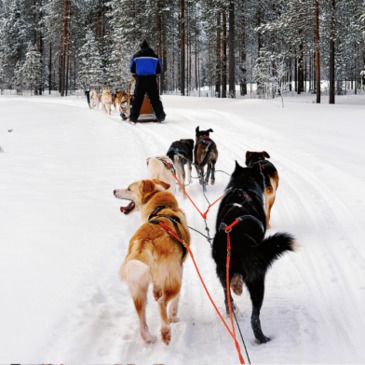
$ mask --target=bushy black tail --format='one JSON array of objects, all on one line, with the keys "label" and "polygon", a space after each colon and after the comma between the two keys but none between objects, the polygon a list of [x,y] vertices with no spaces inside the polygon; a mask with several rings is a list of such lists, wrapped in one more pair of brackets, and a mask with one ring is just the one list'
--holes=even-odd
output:
[{"label": "bushy black tail", "polygon": [[293,236],[287,233],[277,233],[264,239],[260,244],[258,248],[266,265],[267,268],[277,259],[287,251],[295,251],[295,240]]}]

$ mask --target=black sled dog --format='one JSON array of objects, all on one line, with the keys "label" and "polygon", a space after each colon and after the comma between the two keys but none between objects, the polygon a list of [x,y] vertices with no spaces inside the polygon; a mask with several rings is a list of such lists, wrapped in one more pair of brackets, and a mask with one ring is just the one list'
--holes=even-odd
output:
[{"label": "black sled dog", "polygon": [[176,169],[177,176],[181,184],[184,185],[191,182],[191,176],[193,156],[194,140],[192,139],[182,139],[173,142],[169,148],[167,152],[167,156],[172,160]]},{"label": "black sled dog", "polygon": [[[230,233],[231,248],[230,279],[230,289],[237,295],[241,295],[245,283],[251,297],[252,305],[251,325],[256,339],[259,343],[265,343],[271,340],[262,331],[260,319],[260,311],[263,303],[265,275],[270,265],[286,251],[294,251],[294,238],[288,233],[277,233],[272,236],[264,238],[266,231],[266,217],[264,209],[264,178],[259,165],[245,168],[240,166],[236,161],[235,169],[227,186],[219,207],[216,224],[216,232],[212,247],[212,255],[216,265],[216,271],[224,290],[226,308],[228,314],[228,303],[226,283],[227,234],[224,228],[231,225],[237,218],[239,222],[232,229]],[[233,311],[236,308],[230,296]]]}]

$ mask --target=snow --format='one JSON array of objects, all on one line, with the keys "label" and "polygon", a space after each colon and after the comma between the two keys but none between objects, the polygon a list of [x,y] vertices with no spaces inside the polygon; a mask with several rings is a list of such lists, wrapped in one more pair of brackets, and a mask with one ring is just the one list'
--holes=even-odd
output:
[{"label": "snow", "polygon": [[[364,335],[365,273],[365,228],[363,224],[365,171],[364,126],[365,94],[337,97],[337,105],[328,105],[323,95],[323,104],[315,104],[313,95],[285,97],[285,107],[281,109],[281,101],[201,98],[172,96],[162,96],[168,118],[165,124],[147,123],[133,126],[121,121],[115,110],[110,117],[100,110],[89,110],[83,97],[38,97],[0,96],[0,202],[0,294],[0,363],[77,363],[100,364],[124,363],[147,364],[231,364],[239,362],[233,342],[217,316],[202,287],[190,258],[186,261],[179,310],[180,322],[172,325],[172,341],[168,347],[159,339],[154,345],[145,345],[140,338],[137,317],[126,285],[118,280],[118,272],[127,250],[129,239],[141,222],[139,215],[124,216],[119,211],[121,201],[114,198],[112,192],[146,176],[146,157],[165,153],[172,141],[182,138],[194,138],[195,127],[214,129],[212,137],[218,146],[220,155],[217,164],[216,185],[208,187],[207,198],[211,203],[223,193],[236,159],[243,166],[245,150],[267,150],[279,172],[280,182],[268,235],[281,230],[296,235],[299,247],[296,253],[289,253],[275,263],[267,276],[265,297],[261,315],[263,332],[273,340],[265,345],[256,344],[250,325],[251,304],[246,291],[234,300],[240,309],[238,320],[252,363],[260,364],[329,363],[365,363]],[[216,275],[208,241],[198,233],[191,231],[193,252],[207,286],[220,310],[224,312],[223,291]],[[177,191],[179,203],[186,213],[189,225],[205,234],[204,221],[188,199]],[[208,202],[195,178],[187,190],[201,211],[207,210]],[[160,332],[157,305],[150,295],[147,316],[151,332],[156,335]],[[212,236],[218,206],[214,205],[209,212],[207,222]],[[247,357],[239,338],[246,363]]]}]

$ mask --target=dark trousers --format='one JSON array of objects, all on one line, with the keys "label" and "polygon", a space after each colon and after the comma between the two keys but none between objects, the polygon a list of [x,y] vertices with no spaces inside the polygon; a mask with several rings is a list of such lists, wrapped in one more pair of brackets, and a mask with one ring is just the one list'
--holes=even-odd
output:
[{"label": "dark trousers", "polygon": [[150,100],[157,119],[161,121],[165,119],[165,115],[162,103],[160,99],[156,77],[154,74],[150,76],[136,76],[136,81],[134,93],[134,98],[132,103],[132,107],[130,115],[130,120],[135,123],[138,119],[145,94],[147,94]]}]

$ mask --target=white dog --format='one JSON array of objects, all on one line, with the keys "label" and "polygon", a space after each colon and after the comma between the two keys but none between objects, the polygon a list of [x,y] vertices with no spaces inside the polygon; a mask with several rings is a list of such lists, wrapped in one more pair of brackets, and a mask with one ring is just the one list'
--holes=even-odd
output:
[{"label": "white dog", "polygon": [[95,89],[92,89],[90,92],[90,107],[93,109],[97,109],[99,108],[100,100],[100,96]]},{"label": "white dog", "polygon": [[172,161],[169,157],[165,155],[160,156],[153,156],[146,159],[147,167],[147,175],[150,180],[157,179],[166,183],[170,185],[168,191],[175,193],[175,179],[173,174],[176,174],[176,170]]},{"label": "white dog", "polygon": [[112,93],[111,95],[109,87],[103,87],[101,97],[101,103],[103,108],[106,113],[111,114],[111,109],[113,102]]}]

